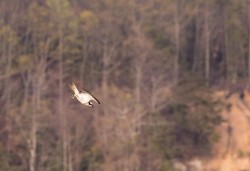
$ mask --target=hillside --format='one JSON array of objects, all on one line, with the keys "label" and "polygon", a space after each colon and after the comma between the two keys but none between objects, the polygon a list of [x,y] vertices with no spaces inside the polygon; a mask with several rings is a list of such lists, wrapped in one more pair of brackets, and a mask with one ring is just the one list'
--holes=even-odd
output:
[{"label": "hillside", "polygon": [[[226,106],[221,113],[224,121],[218,128],[219,135],[220,137],[219,142],[215,144],[213,154],[212,156],[206,159],[195,158],[184,164],[184,163],[176,161],[174,163],[175,170],[180,171],[243,171],[250,171],[250,108],[250,93],[245,90],[243,99],[238,93],[233,94],[228,98],[224,100]],[[215,95],[223,99],[227,94],[226,92],[219,92]]]},{"label": "hillside", "polygon": [[224,100],[229,106],[223,110],[222,115],[225,121],[218,129],[220,133],[220,141],[216,144],[215,149],[215,154],[212,160],[208,162],[207,166],[208,170],[225,171],[249,171],[250,169],[250,127],[250,92],[244,92],[244,97],[240,98],[239,94],[233,94],[229,99]]}]

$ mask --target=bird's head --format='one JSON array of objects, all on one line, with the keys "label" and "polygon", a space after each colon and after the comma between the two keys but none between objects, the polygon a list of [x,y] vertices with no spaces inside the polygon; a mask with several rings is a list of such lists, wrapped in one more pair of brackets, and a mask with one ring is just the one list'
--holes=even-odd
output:
[{"label": "bird's head", "polygon": [[90,100],[89,105],[91,105],[92,109],[94,107],[92,102]]}]

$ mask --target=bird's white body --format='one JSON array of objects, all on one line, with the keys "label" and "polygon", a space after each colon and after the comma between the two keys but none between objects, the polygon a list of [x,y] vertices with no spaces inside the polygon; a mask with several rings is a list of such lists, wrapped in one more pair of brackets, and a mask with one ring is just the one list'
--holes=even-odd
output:
[{"label": "bird's white body", "polygon": [[93,108],[93,105],[91,101],[94,101],[100,104],[100,103],[97,99],[87,92],[85,91],[79,92],[79,91],[73,82],[70,86],[71,89],[74,93],[73,98],[75,97],[83,104],[87,106],[89,106]]}]

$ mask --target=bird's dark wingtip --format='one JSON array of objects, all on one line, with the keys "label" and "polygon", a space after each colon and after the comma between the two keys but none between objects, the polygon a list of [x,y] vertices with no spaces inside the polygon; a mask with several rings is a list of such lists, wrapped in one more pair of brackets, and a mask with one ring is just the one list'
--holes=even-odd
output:
[{"label": "bird's dark wingtip", "polygon": [[100,101],[96,98],[94,96],[95,101],[99,104],[100,104]]}]

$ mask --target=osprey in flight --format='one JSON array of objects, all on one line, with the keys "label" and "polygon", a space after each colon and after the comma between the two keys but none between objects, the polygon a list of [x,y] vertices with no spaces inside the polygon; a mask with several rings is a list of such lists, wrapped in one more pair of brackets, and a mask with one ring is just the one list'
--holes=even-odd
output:
[{"label": "osprey in flight", "polygon": [[92,101],[92,100],[98,103],[99,105],[100,103],[95,97],[88,93],[89,92],[83,91],[79,92],[79,91],[74,83],[70,84],[69,85],[71,89],[74,93],[73,98],[76,97],[81,103],[85,105],[93,108],[94,107]]}]

